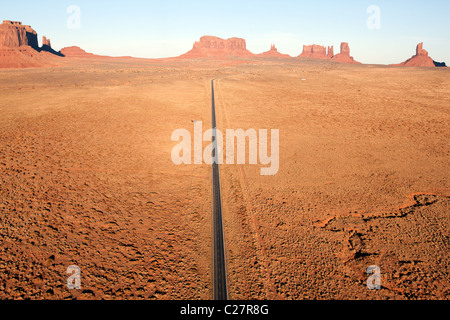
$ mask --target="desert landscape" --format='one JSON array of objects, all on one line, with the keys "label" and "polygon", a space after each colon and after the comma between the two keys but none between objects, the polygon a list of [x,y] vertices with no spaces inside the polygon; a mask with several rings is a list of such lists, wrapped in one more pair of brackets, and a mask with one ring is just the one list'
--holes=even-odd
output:
[{"label": "desert landscape", "polygon": [[[5,21],[0,27],[0,269],[0,299],[100,300],[132,299],[157,300],[210,300],[213,291],[211,165],[175,165],[171,159],[173,130],[184,128],[193,133],[195,122],[202,121],[204,130],[211,128],[211,80],[215,78],[215,104],[218,129],[279,129],[279,172],[273,176],[261,176],[259,165],[220,165],[222,204],[229,298],[233,300],[388,300],[448,300],[450,296],[450,261],[449,114],[450,74],[448,68],[433,60],[420,42],[413,57],[403,63],[390,65],[363,64],[351,56],[350,44],[343,41],[337,54],[332,46],[306,45],[296,58],[279,52],[274,43],[266,53],[253,54],[241,38],[202,37],[189,52],[176,58],[152,59],[100,56],[75,46],[55,51],[46,37],[39,48],[36,30],[17,22]],[[67,267],[74,265],[81,269],[81,290],[67,288]],[[367,267],[377,265],[381,271],[381,289],[367,289]]]}]

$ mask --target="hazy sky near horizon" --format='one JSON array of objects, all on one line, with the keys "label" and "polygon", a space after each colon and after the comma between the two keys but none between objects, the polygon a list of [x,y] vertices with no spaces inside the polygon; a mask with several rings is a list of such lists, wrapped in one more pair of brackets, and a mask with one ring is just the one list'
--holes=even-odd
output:
[{"label": "hazy sky near horizon", "polygon": [[[8,1],[2,0],[0,19],[19,21],[32,26],[38,33],[40,41],[43,35],[51,39],[53,48],[58,50],[63,47],[76,45],[92,53],[116,56],[129,56],[153,58],[178,56],[190,50],[194,42],[204,35],[213,35],[223,38],[238,37],[246,39],[248,49],[254,53],[260,53],[269,50],[271,42],[275,44],[280,52],[296,56],[302,52],[302,46],[311,44],[334,45],[337,54],[341,42],[349,42],[352,56],[364,63],[378,63],[385,64],[402,62],[413,55],[417,44],[422,41],[433,60],[450,62],[450,0],[419,1],[415,0],[331,0],[313,1],[291,0],[232,0],[222,1],[208,0],[74,0]],[[367,22],[374,12],[366,12],[372,4],[380,9],[379,29],[368,29]],[[74,25],[74,11],[68,14],[67,10],[73,4],[80,9],[80,25]]]}]

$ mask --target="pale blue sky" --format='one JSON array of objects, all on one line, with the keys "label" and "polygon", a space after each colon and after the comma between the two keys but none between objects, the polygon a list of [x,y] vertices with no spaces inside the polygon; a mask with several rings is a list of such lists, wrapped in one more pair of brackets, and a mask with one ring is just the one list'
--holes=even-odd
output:
[{"label": "pale blue sky", "polygon": [[[89,52],[115,56],[130,56],[151,58],[177,56],[190,50],[194,42],[204,35],[212,35],[224,38],[239,37],[247,39],[247,48],[255,53],[267,51],[272,43],[276,44],[280,52],[296,56],[301,54],[303,44],[335,45],[335,53],[339,52],[340,42],[349,42],[352,56],[363,63],[397,63],[405,60],[414,54],[417,43],[424,41],[424,47],[435,60],[450,63],[450,0],[419,1],[415,0],[345,0],[339,1],[261,0],[226,0],[222,1],[188,0],[115,0],[9,1],[1,0],[0,19],[15,20],[31,25],[38,33],[40,40],[43,34],[51,39],[53,47],[58,50],[66,46],[77,45]],[[377,5],[381,10],[381,30],[368,30],[366,23],[369,16],[366,9],[371,5]],[[81,11],[81,29],[69,29],[66,22],[70,15],[66,9],[71,5],[77,5]]]}]

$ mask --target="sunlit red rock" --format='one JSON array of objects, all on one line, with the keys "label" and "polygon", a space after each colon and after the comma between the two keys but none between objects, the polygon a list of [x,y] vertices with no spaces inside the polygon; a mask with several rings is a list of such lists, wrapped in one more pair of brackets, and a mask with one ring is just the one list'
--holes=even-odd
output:
[{"label": "sunlit red rock", "polygon": [[24,25],[20,22],[14,21],[4,20],[0,27],[0,48],[18,48],[24,46],[29,46],[37,50],[38,48],[37,32],[27,25]]},{"label": "sunlit red rock", "polygon": [[43,36],[43,46],[39,48],[38,41],[37,32],[28,25],[24,25],[20,22],[14,21],[4,20],[0,27],[0,68],[16,68],[39,67],[53,63],[54,57],[61,54],[52,49],[51,46],[50,40]]},{"label": "sunlit red rock", "polygon": [[394,65],[395,66],[417,67],[436,67],[435,63],[432,58],[429,57],[428,52],[424,49],[423,48],[423,43],[419,43],[416,48],[416,55],[413,56],[409,59],[402,63]]},{"label": "sunlit red rock", "polygon": [[342,63],[358,64],[361,63],[357,61],[351,56],[350,55],[350,51],[349,44],[345,42],[342,42],[340,48],[340,53],[333,56],[332,59],[334,61]]},{"label": "sunlit red rock", "polygon": [[222,39],[217,37],[211,36],[204,36],[199,41],[194,43],[193,49],[180,57],[187,58],[193,58],[216,57],[250,57],[255,55],[246,49],[246,42],[244,39],[238,38]]},{"label": "sunlit red rock", "polygon": [[304,45],[303,47],[303,51],[300,57],[312,58],[321,59],[328,59],[327,53],[327,49],[325,46],[317,45],[313,44],[315,45]]},{"label": "sunlit red rock", "polygon": [[270,50],[266,52],[260,54],[257,56],[268,58],[289,58],[292,56],[285,54],[283,54],[279,52],[274,44],[272,44]]},{"label": "sunlit red rock", "polygon": [[95,57],[95,55],[91,53],[88,53],[84,50],[79,47],[75,46],[71,46],[73,47],[68,47],[62,48],[60,52],[66,57],[73,57],[84,58]]},{"label": "sunlit red rock", "polygon": [[42,41],[42,45],[45,46],[51,47],[51,43],[50,39],[48,39],[44,36],[43,35]]}]

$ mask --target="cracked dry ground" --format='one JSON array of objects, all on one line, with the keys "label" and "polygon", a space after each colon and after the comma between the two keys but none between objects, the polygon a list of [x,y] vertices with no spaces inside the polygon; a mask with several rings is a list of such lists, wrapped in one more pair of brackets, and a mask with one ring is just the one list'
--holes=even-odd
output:
[{"label": "cracked dry ground", "polygon": [[[173,130],[180,128],[193,129],[193,121],[203,120],[204,130],[210,127],[210,80],[216,77],[216,108],[219,129],[280,129],[280,171],[275,177],[261,177],[259,166],[221,166],[221,175],[229,289],[231,299],[448,299],[450,295],[449,260],[449,189],[448,185],[449,131],[448,99],[450,84],[447,70],[350,66],[310,60],[268,61],[245,63],[172,62],[164,63],[112,61],[73,62],[60,68],[1,71],[0,81],[0,299],[211,299],[211,172],[208,166],[174,166],[169,158],[174,144],[170,139]],[[372,264],[381,268],[382,290],[367,290],[365,271]],[[66,269],[71,265],[80,266],[82,290],[68,290]]]}]

